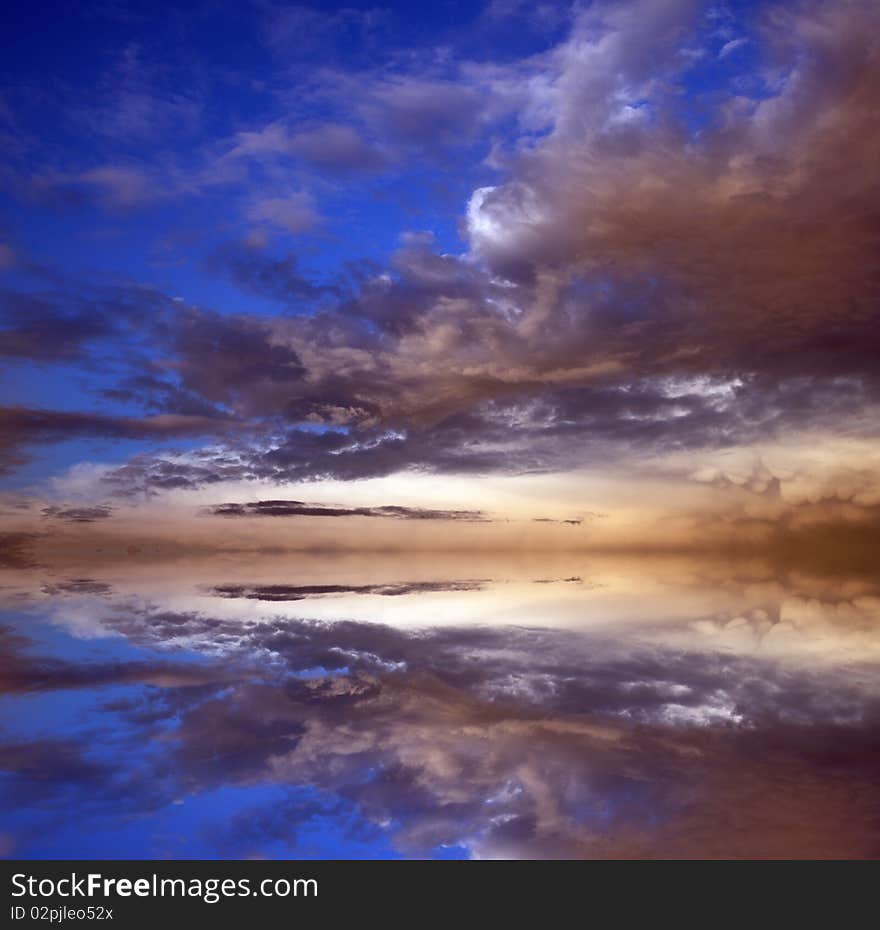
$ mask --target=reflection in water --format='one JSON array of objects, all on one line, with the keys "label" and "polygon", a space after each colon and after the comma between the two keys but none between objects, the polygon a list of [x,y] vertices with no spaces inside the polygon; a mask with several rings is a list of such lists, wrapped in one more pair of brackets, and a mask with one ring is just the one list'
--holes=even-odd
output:
[{"label": "reflection in water", "polygon": [[2,853],[18,857],[172,857],[427,856],[431,857],[878,856],[880,852],[880,588],[870,577],[821,576],[753,564],[648,559],[356,556],[335,554],[130,563],[59,569],[13,566],[0,574],[3,804]]}]

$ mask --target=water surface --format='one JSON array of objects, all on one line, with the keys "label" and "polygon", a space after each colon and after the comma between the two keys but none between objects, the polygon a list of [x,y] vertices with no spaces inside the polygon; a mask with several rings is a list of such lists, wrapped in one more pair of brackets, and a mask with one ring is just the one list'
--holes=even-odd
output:
[{"label": "water surface", "polygon": [[871,575],[714,559],[577,556],[295,553],[154,560],[142,555],[55,567],[13,566],[0,573],[2,853],[14,857],[859,857],[880,855],[880,586]]}]

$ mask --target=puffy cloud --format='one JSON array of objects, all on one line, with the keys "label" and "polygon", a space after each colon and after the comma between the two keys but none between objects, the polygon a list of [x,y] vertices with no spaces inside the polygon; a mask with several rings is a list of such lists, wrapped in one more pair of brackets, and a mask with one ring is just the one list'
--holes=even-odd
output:
[{"label": "puffy cloud", "polygon": [[[587,291],[580,300],[581,324],[603,339],[628,336],[627,366],[714,372],[754,370],[768,375],[871,375],[872,309],[878,297],[869,257],[873,248],[876,121],[868,101],[876,79],[877,59],[864,37],[876,28],[876,12],[871,4],[804,5],[768,13],[760,29],[770,69],[777,69],[776,89],[753,99],[730,95],[711,123],[696,135],[676,120],[675,80],[683,78],[686,65],[672,54],[682,38],[684,4],[631,4],[597,6],[583,15],[570,38],[551,55],[556,91],[551,132],[512,160],[510,181],[474,194],[468,215],[473,248],[500,272],[520,281],[548,275],[558,295],[577,277],[620,292],[604,310]],[[568,325],[559,297],[550,309],[537,303],[527,311],[549,326]],[[620,109],[635,106],[646,118],[620,120]],[[649,359],[630,345],[636,338],[652,347]]]}]

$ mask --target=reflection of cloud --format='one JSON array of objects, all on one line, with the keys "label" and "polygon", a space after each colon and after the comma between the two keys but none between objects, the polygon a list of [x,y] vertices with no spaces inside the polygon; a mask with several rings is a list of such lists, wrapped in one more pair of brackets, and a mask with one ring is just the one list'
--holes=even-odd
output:
[{"label": "reflection of cloud", "polygon": [[0,568],[23,568],[33,563],[30,553],[30,548],[37,538],[35,534],[20,532],[0,533]]},{"label": "reflection of cloud", "polygon": [[376,517],[410,520],[455,520],[471,522],[482,522],[488,519],[481,511],[455,510],[443,510],[398,506],[350,507],[336,507],[293,500],[266,500],[242,503],[225,503],[216,505],[211,508],[212,513],[223,516],[256,516],[289,517],[299,516],[318,517],[336,517],[353,516]]},{"label": "reflection of cloud", "polygon": [[0,580],[1,601],[10,609],[44,610],[56,624],[80,637],[102,637],[113,631],[130,606],[178,615],[204,615],[241,623],[254,617],[253,599],[272,599],[271,617],[292,621],[332,621],[342,616],[412,630],[442,626],[492,625],[502,629],[533,627],[596,633],[638,646],[648,642],[676,649],[723,650],[747,656],[762,654],[787,662],[837,668],[877,656],[878,582],[871,566],[858,564],[850,573],[820,565],[815,572],[798,563],[758,558],[647,557],[624,552],[612,557],[586,553],[475,553],[326,552],[244,551],[188,556],[175,550],[133,552],[122,539],[100,538],[98,548],[79,553],[77,543],[65,559],[48,559],[44,550],[34,550],[40,571],[8,569]]},{"label": "reflection of cloud", "polygon": [[[140,645],[222,648],[222,673],[210,664],[181,678],[157,661],[153,674],[164,686],[110,705],[134,742],[163,732],[163,751],[149,763],[164,772],[143,795],[132,793],[127,809],[155,805],[157,791],[170,799],[233,785],[318,786],[320,799],[282,807],[289,822],[255,813],[253,824],[266,823],[267,837],[248,835],[253,847],[293,835],[316,810],[348,816],[353,808],[376,830],[389,831],[398,850],[421,856],[440,846],[463,846],[478,856],[846,856],[870,854],[878,839],[867,826],[880,772],[880,695],[866,676],[837,677],[785,668],[768,660],[646,646],[631,648],[604,637],[551,630],[456,628],[409,632],[354,622],[315,623],[271,618],[232,620],[202,615],[131,609],[117,615],[113,627]],[[59,668],[49,662],[44,673],[58,687],[126,680],[157,684],[137,662],[110,672],[101,665]],[[84,781],[98,803],[117,806],[119,773],[112,779],[80,763],[72,745],[53,783],[68,790]],[[11,746],[19,798],[28,800],[35,769],[28,741]]]},{"label": "reflection of cloud", "polygon": [[43,508],[42,513],[45,517],[73,523],[90,523],[109,518],[112,513],[112,508],[104,506],[65,507],[50,506]]},{"label": "reflection of cloud", "polygon": [[105,583],[86,578],[73,578],[54,583],[43,585],[42,592],[51,596],[62,594],[88,595],[93,596],[110,594],[112,590],[111,586]]},{"label": "reflection of cloud", "polygon": [[225,680],[231,676],[219,669],[200,665],[159,661],[97,662],[78,663],[32,654],[29,649],[32,644],[29,639],[4,627],[0,627],[0,692],[7,694],[24,694],[37,692],[92,688],[123,684],[145,684],[161,688],[175,688],[200,686]]},{"label": "reflection of cloud", "polygon": [[226,584],[217,586],[211,589],[212,594],[226,598],[243,598],[251,600],[272,601],[297,601],[312,597],[334,594],[368,594],[384,596],[400,596],[430,592],[469,591],[480,590],[486,582],[476,581],[446,581],[434,582],[422,581],[389,584],[345,585],[336,584],[312,585],[283,585],[279,584],[257,585]]}]

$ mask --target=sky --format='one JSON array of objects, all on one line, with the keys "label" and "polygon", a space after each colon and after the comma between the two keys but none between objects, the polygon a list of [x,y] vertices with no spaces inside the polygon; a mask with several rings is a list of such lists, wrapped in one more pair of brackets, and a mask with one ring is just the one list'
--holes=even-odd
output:
[{"label": "sky", "polygon": [[880,4],[875,0],[655,0],[285,3],[274,0],[87,0],[74,4],[35,1],[0,11],[0,744],[0,856],[392,857],[878,857],[878,542],[880,538]]},{"label": "sky", "polygon": [[627,0],[585,3],[289,4],[272,2],[33,4],[5,11],[0,100],[0,448],[5,559],[26,544],[73,549],[84,544],[333,548],[519,548],[763,546],[809,553],[870,545],[880,525],[878,406],[880,182],[880,8],[871,1],[699,3],[694,0]]}]

